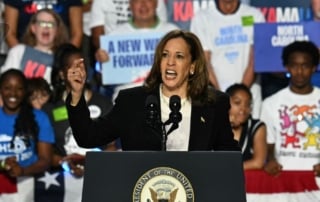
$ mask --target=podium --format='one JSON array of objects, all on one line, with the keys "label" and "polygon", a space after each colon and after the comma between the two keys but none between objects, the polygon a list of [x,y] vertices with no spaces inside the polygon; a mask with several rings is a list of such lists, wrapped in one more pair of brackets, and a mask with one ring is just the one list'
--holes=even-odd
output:
[{"label": "podium", "polygon": [[178,152],[144,151],[146,152],[134,151],[120,151],[118,152],[87,152],[86,157],[84,182],[82,196],[82,202],[156,202],[160,201],[177,202],[245,202],[246,198],[242,157],[241,153],[236,151],[212,151]]}]

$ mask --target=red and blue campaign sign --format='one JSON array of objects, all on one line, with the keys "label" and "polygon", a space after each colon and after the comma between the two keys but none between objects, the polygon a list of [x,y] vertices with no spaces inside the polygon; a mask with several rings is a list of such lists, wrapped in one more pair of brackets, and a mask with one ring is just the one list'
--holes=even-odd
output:
[{"label": "red and blue campaign sign", "polygon": [[251,0],[250,4],[255,7],[259,8],[265,17],[266,22],[272,23],[287,22],[293,22],[312,21],[313,19],[313,15],[310,3],[311,3],[311,1],[291,0],[290,1],[286,0]]},{"label": "red and blue campaign sign", "polygon": [[[265,16],[266,22],[292,22],[309,21],[313,18],[311,9],[309,1],[293,0],[287,1],[289,0],[242,0],[242,1],[260,9],[264,16]],[[176,24],[182,29],[189,30],[190,22],[193,17],[197,12],[201,12],[201,9],[211,8],[209,7],[215,6],[215,0],[166,0],[167,4],[168,18],[169,21]]]},{"label": "red and blue campaign sign", "polygon": [[254,39],[255,71],[258,72],[281,72],[285,71],[285,70],[282,64],[281,56],[283,47],[295,41],[300,40],[311,41],[315,43],[320,48],[320,22],[310,21],[309,22],[289,23],[266,23],[256,24],[254,27]]}]

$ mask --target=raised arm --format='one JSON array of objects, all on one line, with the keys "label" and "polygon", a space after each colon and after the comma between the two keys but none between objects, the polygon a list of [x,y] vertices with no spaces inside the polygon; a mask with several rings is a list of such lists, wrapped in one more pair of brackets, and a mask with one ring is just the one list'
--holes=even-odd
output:
[{"label": "raised arm", "polygon": [[242,83],[246,85],[246,86],[250,88],[252,84],[253,84],[255,79],[254,66],[254,60],[253,47],[251,44],[250,50],[248,64],[246,68],[242,79]]},{"label": "raised arm", "polygon": [[8,25],[8,31],[6,37],[6,41],[9,48],[10,48],[18,44],[19,42],[17,38],[17,30],[19,13],[17,9],[11,6],[7,5],[5,5],[5,17],[4,15],[5,21]]},{"label": "raised arm", "polygon": [[78,103],[81,97],[85,86],[86,78],[87,77],[85,68],[84,61],[83,59],[76,59],[78,60],[74,60],[71,66],[68,70],[67,75],[67,80],[70,86],[71,98],[71,102],[69,103],[73,106],[76,106]]},{"label": "raised arm", "polygon": [[219,85],[215,74],[214,71],[213,67],[210,61],[211,61],[211,51],[205,51],[205,58],[206,56],[207,65],[209,76],[209,80],[212,85],[217,89],[220,90],[220,86]]},{"label": "raised arm", "polygon": [[70,31],[70,42],[74,45],[78,47],[80,47],[82,42],[83,32],[83,28],[82,30],[83,25],[82,20],[82,7],[80,6],[73,6],[69,8],[69,13]]}]

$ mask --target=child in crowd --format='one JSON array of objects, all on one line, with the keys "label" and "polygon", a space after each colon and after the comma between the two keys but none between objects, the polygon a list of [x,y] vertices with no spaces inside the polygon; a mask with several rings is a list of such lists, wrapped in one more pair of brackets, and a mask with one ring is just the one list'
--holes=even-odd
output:
[{"label": "child in crowd", "polygon": [[252,107],[252,95],[250,89],[246,85],[237,83],[230,86],[226,89],[227,94],[229,94],[231,107],[229,112],[230,120],[232,128],[234,135],[234,139],[238,141],[242,151],[244,163],[244,170],[255,169],[262,169],[266,160],[267,149],[266,136],[266,128],[265,123],[257,119],[253,119],[251,115]]},{"label": "child in crowd", "polygon": [[51,89],[49,84],[44,78],[38,77],[34,77],[36,78],[29,78],[28,81],[28,85],[27,94],[29,98],[29,100],[32,106],[37,109],[41,109],[43,105],[49,101],[51,94]]},{"label": "child in crowd", "polygon": [[11,48],[18,44],[21,39],[32,16],[40,10],[46,8],[54,10],[61,18],[65,25],[70,36],[70,42],[80,48],[82,37],[82,6],[83,0],[3,0],[5,7],[4,16],[6,21],[10,28],[7,35],[6,40],[9,48]]},{"label": "child in crowd", "polygon": [[[72,131],[69,124],[65,103],[66,96],[70,90],[69,85],[65,80],[68,68],[71,66],[73,60],[79,58],[83,58],[81,50],[71,44],[63,44],[57,49],[54,59],[54,63],[52,75],[53,94],[49,103],[43,107],[53,122],[56,138],[56,142],[54,154],[53,165],[55,167],[60,166],[60,162],[67,161],[73,174],[79,177],[83,175],[83,166],[85,153],[89,149],[80,148],[76,143],[73,137]],[[100,94],[91,90],[88,85],[84,92],[88,106],[89,106],[91,118],[95,119],[108,112],[112,107],[112,102]],[[109,148],[111,150],[115,150],[115,145],[110,143]]]},{"label": "child in crowd", "polygon": [[10,68],[14,68],[19,69],[24,72],[27,78],[38,77],[44,77],[50,84],[50,76],[52,68],[53,54],[57,47],[61,44],[67,42],[68,36],[66,28],[64,24],[59,15],[50,9],[42,9],[33,15],[28,25],[25,33],[23,39],[23,43],[15,46],[10,49],[4,65],[0,68],[2,73]]}]

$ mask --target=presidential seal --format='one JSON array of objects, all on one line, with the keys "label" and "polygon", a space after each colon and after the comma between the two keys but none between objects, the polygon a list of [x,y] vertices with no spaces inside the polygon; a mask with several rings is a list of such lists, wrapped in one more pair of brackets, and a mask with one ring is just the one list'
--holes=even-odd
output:
[{"label": "presidential seal", "polygon": [[182,173],[175,169],[168,167],[158,167],[148,171],[141,176],[137,182],[134,188],[133,193],[133,202],[194,202],[194,192],[191,184],[189,180]]}]

